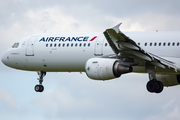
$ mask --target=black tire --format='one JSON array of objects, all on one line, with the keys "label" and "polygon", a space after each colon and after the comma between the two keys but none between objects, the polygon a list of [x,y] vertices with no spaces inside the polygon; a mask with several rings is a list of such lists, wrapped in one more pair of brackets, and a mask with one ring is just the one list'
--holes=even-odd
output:
[{"label": "black tire", "polygon": [[41,89],[40,85],[36,85],[34,88],[34,89],[36,92],[40,92],[40,88]]},{"label": "black tire", "polygon": [[147,83],[146,87],[148,91],[152,93],[157,91],[159,89],[159,85],[157,81],[155,80],[151,80]]},{"label": "black tire", "polygon": [[42,85],[40,85],[40,91],[38,92],[43,92],[44,90],[44,86]]},{"label": "black tire", "polygon": [[158,85],[159,85],[159,89],[156,90],[155,93],[161,93],[163,90],[164,86],[162,82],[161,81],[157,81]]},{"label": "black tire", "polygon": [[34,88],[35,91],[38,92],[43,92],[44,90],[44,86],[42,85],[36,85]]}]

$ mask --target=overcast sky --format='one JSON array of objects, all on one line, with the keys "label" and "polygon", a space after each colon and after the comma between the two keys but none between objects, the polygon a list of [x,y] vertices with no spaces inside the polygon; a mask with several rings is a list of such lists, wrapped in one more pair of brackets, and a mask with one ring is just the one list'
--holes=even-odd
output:
[{"label": "overcast sky", "polygon": [[[102,82],[89,79],[85,73],[48,73],[43,83],[45,89],[43,93],[36,93],[34,90],[34,86],[38,83],[37,79],[38,75],[34,72],[29,72],[12,69],[0,63],[0,120],[7,120],[75,120],[156,120],[162,119],[165,120],[180,120],[180,86],[165,88],[161,94],[152,94],[146,91],[146,84],[148,80],[148,74],[130,74],[124,75],[117,79]],[[48,32],[102,32],[106,29],[115,25],[121,22],[123,23],[120,28],[123,31],[153,31],[157,30],[174,31],[180,30],[180,1],[176,0],[123,0],[113,0],[109,1],[99,0],[92,0],[88,1],[82,0],[33,0],[0,0],[0,56],[13,45],[13,43],[26,36],[39,33]]]}]

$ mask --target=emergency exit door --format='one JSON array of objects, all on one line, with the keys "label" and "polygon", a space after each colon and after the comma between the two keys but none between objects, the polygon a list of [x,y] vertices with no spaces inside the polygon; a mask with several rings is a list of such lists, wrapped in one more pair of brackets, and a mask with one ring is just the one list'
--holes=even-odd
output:
[{"label": "emergency exit door", "polygon": [[97,39],[95,47],[95,50],[94,55],[97,56],[102,56],[103,54],[103,43],[105,38],[103,37],[105,36],[99,36]]}]

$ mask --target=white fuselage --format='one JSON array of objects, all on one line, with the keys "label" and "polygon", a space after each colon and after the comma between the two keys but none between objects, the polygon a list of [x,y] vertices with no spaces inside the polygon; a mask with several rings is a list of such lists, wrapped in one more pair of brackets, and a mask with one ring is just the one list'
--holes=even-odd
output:
[{"label": "white fuselage", "polygon": [[[19,45],[17,48],[12,48],[2,56],[3,63],[10,67],[23,70],[34,71],[59,72],[85,72],[85,65],[87,60],[94,57],[99,57],[114,54],[106,39],[102,33],[76,33],[68,34],[70,33],[49,34],[43,33],[45,34],[40,34],[27,37],[22,39],[18,41]],[[180,32],[128,32],[125,34],[132,39],[145,50],[149,52],[172,61],[176,63],[176,66],[178,66],[178,71],[180,67]],[[134,72],[145,72],[145,68],[138,68],[138,67],[134,69]]]}]

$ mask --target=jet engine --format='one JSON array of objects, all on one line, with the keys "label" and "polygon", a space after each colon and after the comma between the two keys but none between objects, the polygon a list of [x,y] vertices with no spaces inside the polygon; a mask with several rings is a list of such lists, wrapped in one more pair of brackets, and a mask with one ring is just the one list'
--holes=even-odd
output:
[{"label": "jet engine", "polygon": [[124,66],[119,63],[118,59],[101,58],[92,58],[90,59],[86,62],[85,69],[87,76],[92,79],[99,80],[107,80],[120,77],[122,73],[123,74],[128,73],[133,71],[133,68],[130,66]]}]

